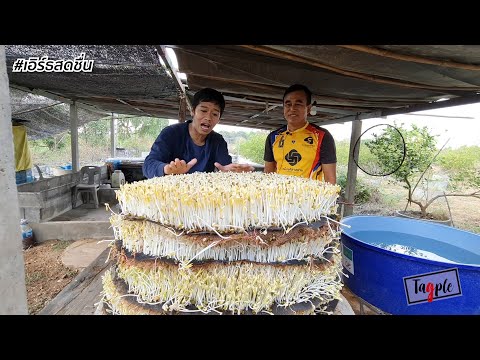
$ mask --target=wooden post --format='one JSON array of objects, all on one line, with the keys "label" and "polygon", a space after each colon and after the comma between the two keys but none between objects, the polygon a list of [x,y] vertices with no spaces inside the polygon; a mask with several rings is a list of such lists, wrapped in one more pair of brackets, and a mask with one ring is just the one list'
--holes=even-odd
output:
[{"label": "wooden post", "polygon": [[178,116],[179,122],[185,122],[186,118],[186,112],[187,104],[185,95],[181,94],[180,97],[179,112]]},{"label": "wooden post", "polygon": [[0,212],[0,315],[28,314],[25,278],[24,260],[22,250],[22,234],[20,228],[20,214],[17,189],[15,181],[15,168],[13,139],[11,117],[11,110],[9,90],[9,83],[6,66],[5,46],[0,45],[0,142],[3,148],[0,152],[0,187],[2,194]]},{"label": "wooden post", "polygon": [[348,216],[353,214],[353,206],[348,204],[354,204],[354,197],[356,189],[357,167],[354,161],[353,162],[354,157],[358,159],[360,144],[355,149],[355,155],[354,152],[354,147],[357,140],[360,137],[361,133],[362,124],[361,120],[352,120],[352,128],[349,154],[347,176],[347,183],[345,191],[346,203],[347,203],[344,207],[343,216]]}]

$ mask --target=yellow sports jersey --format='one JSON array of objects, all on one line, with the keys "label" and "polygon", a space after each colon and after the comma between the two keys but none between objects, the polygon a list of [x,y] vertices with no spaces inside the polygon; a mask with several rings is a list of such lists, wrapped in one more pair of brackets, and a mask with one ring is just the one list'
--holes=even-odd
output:
[{"label": "yellow sports jersey", "polygon": [[327,130],[307,122],[305,126],[292,132],[288,131],[286,125],[270,133],[266,139],[264,160],[268,162],[276,161],[277,171],[279,174],[300,176],[323,181],[323,177],[322,164],[336,163],[336,153],[335,144],[332,136]]}]

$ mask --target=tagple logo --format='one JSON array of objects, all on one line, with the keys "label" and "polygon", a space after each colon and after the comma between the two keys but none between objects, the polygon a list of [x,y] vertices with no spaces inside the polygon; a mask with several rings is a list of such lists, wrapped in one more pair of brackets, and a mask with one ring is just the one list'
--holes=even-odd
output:
[{"label": "tagple logo", "polygon": [[457,267],[456,268],[435,272],[422,274],[406,277],[403,278],[405,291],[408,305],[414,305],[427,302],[430,303],[439,300],[443,300],[454,297],[462,296],[459,276]]},{"label": "tagple logo", "polygon": [[298,151],[294,149],[293,149],[285,156],[285,160],[292,166],[296,165],[297,163],[301,161],[302,158]]}]

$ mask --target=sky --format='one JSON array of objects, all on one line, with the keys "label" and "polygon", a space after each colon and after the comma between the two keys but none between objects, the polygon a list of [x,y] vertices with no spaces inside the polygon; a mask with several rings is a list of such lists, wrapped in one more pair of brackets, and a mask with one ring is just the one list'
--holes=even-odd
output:
[{"label": "sky", "polygon": [[[368,119],[362,121],[362,133],[372,126],[379,124],[387,124],[391,125],[404,123],[403,127],[410,130],[412,122],[420,127],[427,126],[433,135],[438,135],[437,140],[438,149],[446,143],[448,139],[447,148],[457,148],[463,146],[480,146],[480,103],[473,104],[416,112],[414,114],[392,115],[384,119],[376,118]],[[330,131],[336,141],[349,140],[351,132],[351,123],[324,125],[323,127]],[[216,131],[259,131],[254,129],[242,127],[222,125],[220,123],[215,128]],[[170,120],[171,124],[177,122],[177,120]],[[436,116],[423,116],[425,115],[438,115]],[[449,118],[441,116],[451,116]]]},{"label": "sky", "polygon": [[[432,135],[438,135],[437,140],[438,149],[448,141],[446,147],[455,148],[463,146],[480,146],[480,103],[475,104],[465,105],[419,112],[409,115],[395,115],[389,116],[385,119],[368,119],[362,121],[362,133],[372,126],[379,124],[387,124],[391,125],[403,123],[405,129],[411,129],[411,123],[421,127],[426,125]],[[351,123],[326,125],[324,127],[331,132],[336,141],[350,139],[351,129]],[[441,116],[459,117],[457,118],[446,118]],[[437,116],[423,116],[421,115],[439,115]]]}]

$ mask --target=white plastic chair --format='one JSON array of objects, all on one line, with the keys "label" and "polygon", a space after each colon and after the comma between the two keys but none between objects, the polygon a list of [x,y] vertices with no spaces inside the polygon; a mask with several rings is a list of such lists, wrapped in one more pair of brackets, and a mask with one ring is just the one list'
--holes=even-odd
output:
[{"label": "white plastic chair", "polygon": [[[75,208],[77,203],[77,199],[78,193],[86,193],[86,204],[90,204],[89,199],[91,195],[95,208],[99,207],[98,195],[97,193],[100,186],[101,178],[101,168],[97,166],[85,166],[80,169],[81,177],[81,182],[75,186],[74,190],[73,199],[73,208]],[[88,174],[88,178],[87,182],[85,182],[85,174]],[[98,174],[98,177],[94,176]]]}]

